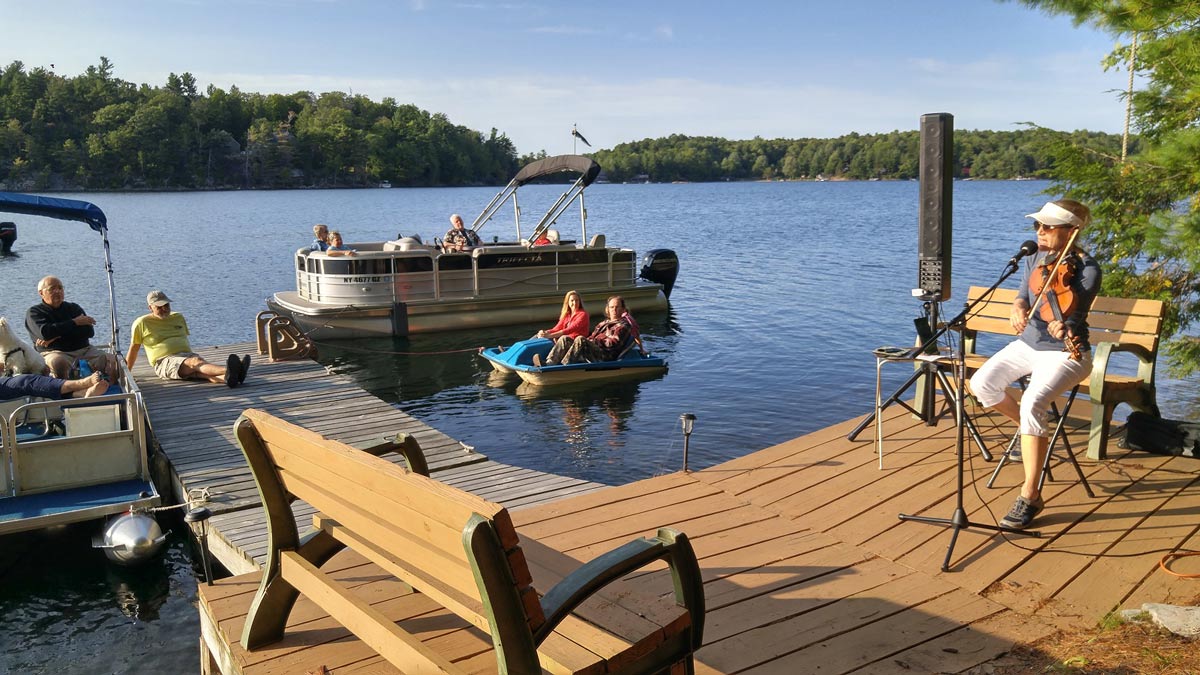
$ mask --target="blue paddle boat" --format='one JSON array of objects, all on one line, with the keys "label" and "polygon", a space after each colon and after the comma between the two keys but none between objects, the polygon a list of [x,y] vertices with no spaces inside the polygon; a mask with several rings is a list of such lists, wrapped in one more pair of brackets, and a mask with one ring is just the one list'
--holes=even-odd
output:
[{"label": "blue paddle boat", "polygon": [[18,399],[0,402],[0,535],[116,516],[109,524],[107,533],[93,543],[117,563],[130,564],[149,558],[166,540],[151,511],[162,502],[151,475],[142,395],[121,358],[106,215],[98,207],[88,202],[14,193],[0,192],[0,211],[83,222],[99,235],[108,283],[112,343],[102,347],[119,365],[118,381],[111,383],[106,395],[58,400]]},{"label": "blue paddle boat", "polygon": [[618,360],[602,362],[536,366],[533,361],[534,354],[541,359],[546,358],[554,344],[552,340],[541,338],[533,338],[515,343],[507,349],[498,346],[483,349],[480,354],[491,363],[496,372],[507,374],[515,374],[530,385],[541,386],[655,375],[667,372],[667,363],[663,358],[643,354],[631,344]]}]

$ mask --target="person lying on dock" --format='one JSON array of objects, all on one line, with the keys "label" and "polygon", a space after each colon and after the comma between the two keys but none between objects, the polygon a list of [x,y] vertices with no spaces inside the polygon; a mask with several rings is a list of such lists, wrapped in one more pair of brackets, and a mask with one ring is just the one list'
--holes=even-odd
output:
[{"label": "person lying on dock", "polygon": [[317,224],[313,226],[314,240],[309,246],[311,251],[325,252],[329,247],[329,232],[328,227],[324,224]]},{"label": "person lying on dock", "polygon": [[473,247],[482,245],[481,240],[476,232],[465,228],[463,218],[457,213],[450,216],[451,227],[444,236],[443,250],[449,252],[466,251]]},{"label": "person lying on dock", "polygon": [[89,343],[90,338],[94,337],[96,320],[87,314],[80,305],[65,301],[64,285],[58,277],[47,276],[39,281],[37,291],[42,301],[27,311],[25,323],[37,351],[41,353],[54,378],[68,379],[80,360],[86,360],[93,371],[104,371],[110,379],[117,377],[115,357],[110,360],[109,355]]},{"label": "person lying on dock", "polygon": [[357,250],[344,245],[342,237],[339,231],[333,231],[328,234],[329,242],[328,248],[324,251],[327,255],[334,256],[342,255],[343,256],[351,256],[355,254]]},{"label": "person lying on dock", "polygon": [[105,393],[109,387],[109,381],[103,373],[97,371],[85,378],[70,380],[43,375],[26,374],[11,376],[0,376],[0,400],[10,400],[26,397],[36,397],[56,400],[97,396]]},{"label": "person lying on dock", "polygon": [[232,389],[244,382],[250,363],[250,356],[229,355],[226,366],[213,365],[190,349],[188,324],[182,314],[171,311],[171,301],[162,290],[150,291],[147,297],[150,314],[144,315],[135,320],[131,329],[131,342],[126,358],[127,366],[132,369],[138,357],[141,347],[145,345],[148,357],[157,375],[163,380],[203,380],[213,383],[224,383]]},{"label": "person lying on dock", "polygon": [[633,337],[633,329],[629,322],[630,318],[622,296],[612,296],[607,300],[605,312],[607,319],[596,326],[589,336],[574,337],[564,336],[558,338],[544,362],[536,355],[532,358],[535,366],[581,363],[592,363],[617,360],[628,347]]},{"label": "person lying on dock", "polygon": [[574,338],[588,335],[590,326],[590,318],[585,308],[580,294],[576,290],[571,290],[565,295],[558,323],[549,330],[539,330],[535,337],[555,340],[564,336]]}]

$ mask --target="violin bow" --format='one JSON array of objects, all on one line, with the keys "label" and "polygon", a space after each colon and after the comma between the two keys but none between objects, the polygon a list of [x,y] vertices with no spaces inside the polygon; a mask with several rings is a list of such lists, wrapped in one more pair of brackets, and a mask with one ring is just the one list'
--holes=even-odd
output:
[{"label": "violin bow", "polygon": [[1062,251],[1060,251],[1057,259],[1047,278],[1047,283],[1044,283],[1042,288],[1032,305],[1026,317],[1026,321],[1030,321],[1038,309],[1040,304],[1045,298],[1046,293],[1049,288],[1048,280],[1054,278],[1059,268],[1062,264],[1068,252],[1070,252],[1074,246],[1076,239],[1082,228],[1077,226],[1075,227]]}]

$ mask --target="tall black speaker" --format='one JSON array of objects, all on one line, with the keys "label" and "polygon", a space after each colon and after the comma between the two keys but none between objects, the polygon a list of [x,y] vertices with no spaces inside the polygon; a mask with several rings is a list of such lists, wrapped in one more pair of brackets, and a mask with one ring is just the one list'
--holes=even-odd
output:
[{"label": "tall black speaker", "polygon": [[921,292],[928,295],[939,294],[941,299],[948,299],[951,295],[953,151],[953,116],[948,113],[932,113],[922,115],[920,125],[920,155],[919,162],[920,184],[918,256],[918,287]]}]

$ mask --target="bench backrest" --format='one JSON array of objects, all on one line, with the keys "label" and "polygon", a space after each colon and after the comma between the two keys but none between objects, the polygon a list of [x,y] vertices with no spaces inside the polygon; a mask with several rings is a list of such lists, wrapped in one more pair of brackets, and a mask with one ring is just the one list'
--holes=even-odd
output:
[{"label": "bench backrest", "polygon": [[403,468],[260,411],[246,410],[237,424],[237,434],[260,489],[269,518],[278,501],[262,485],[276,479],[286,495],[303,500],[319,511],[318,522],[339,541],[343,542],[479,628],[492,633],[500,648],[495,622],[511,624],[515,616],[529,628],[520,634],[533,633],[546,621],[512,522],[504,507]]},{"label": "bench backrest", "polygon": [[[1093,346],[1103,341],[1121,344],[1136,344],[1146,349],[1154,360],[1159,346],[1159,337],[1165,313],[1165,303],[1158,300],[1121,298],[1097,296],[1088,315],[1089,341]],[[997,289],[990,298],[976,308],[975,312],[965,323],[969,333],[981,332],[1008,335],[1016,335],[1009,323],[1011,306],[1017,295],[1017,289]],[[971,286],[968,293],[968,302],[973,302],[987,291],[985,287]],[[974,352],[973,335],[968,335],[968,352]]]}]

